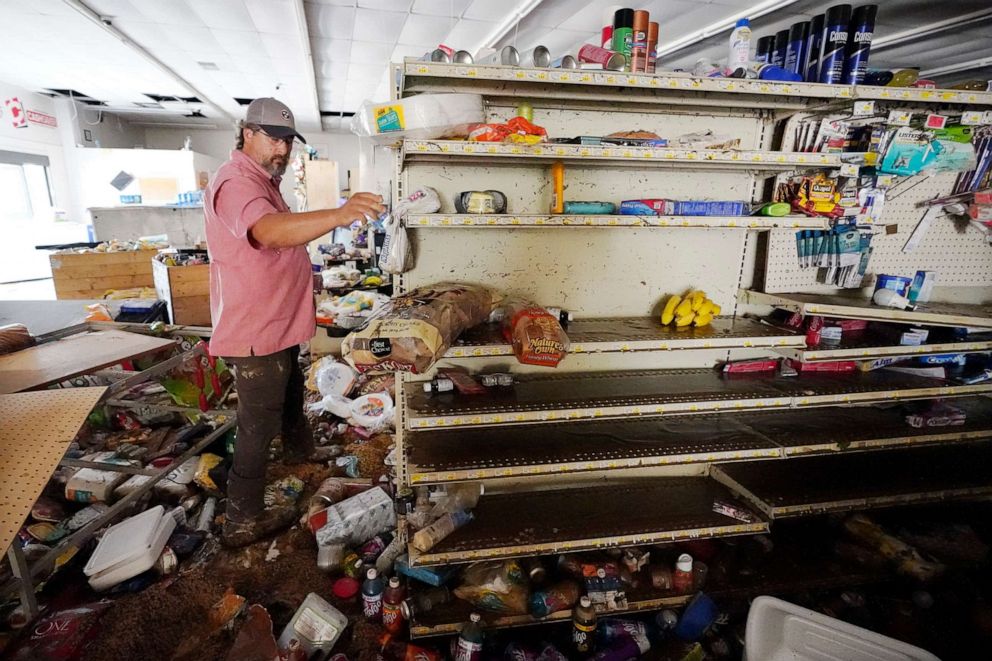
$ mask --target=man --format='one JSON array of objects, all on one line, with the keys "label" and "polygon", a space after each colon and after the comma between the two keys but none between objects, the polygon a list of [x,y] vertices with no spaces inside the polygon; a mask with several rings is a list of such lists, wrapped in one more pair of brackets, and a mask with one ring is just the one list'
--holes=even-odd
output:
[{"label": "man", "polygon": [[210,291],[213,332],[210,342],[211,354],[223,357],[233,368],[238,398],[238,428],[233,464],[228,481],[228,499],[222,539],[228,546],[243,546],[290,524],[296,517],[295,507],[265,507],[263,500],[270,440],[281,432],[288,460],[307,460],[313,451],[313,437],[303,411],[303,375],[298,363],[299,345],[310,340],[316,331],[311,265],[305,244],[337,228],[384,212],[381,196],[359,192],[338,209],[291,213],[278,188],[288,165],[294,139],[305,141],[297,131],[291,109],[274,98],[260,98],[248,105],[245,121],[239,123],[235,150],[213,177],[206,191],[204,209],[210,262]]}]

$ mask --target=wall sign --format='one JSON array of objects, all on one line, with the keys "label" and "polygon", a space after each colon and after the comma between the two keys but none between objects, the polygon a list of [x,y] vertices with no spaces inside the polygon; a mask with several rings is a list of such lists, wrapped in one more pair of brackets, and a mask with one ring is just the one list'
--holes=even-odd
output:
[{"label": "wall sign", "polygon": [[26,112],[26,117],[29,122],[53,128],[58,126],[56,118],[52,115],[29,109]]},{"label": "wall sign", "polygon": [[27,117],[22,104],[18,97],[13,97],[6,100],[5,105],[9,111],[12,125],[16,128],[27,128]]}]

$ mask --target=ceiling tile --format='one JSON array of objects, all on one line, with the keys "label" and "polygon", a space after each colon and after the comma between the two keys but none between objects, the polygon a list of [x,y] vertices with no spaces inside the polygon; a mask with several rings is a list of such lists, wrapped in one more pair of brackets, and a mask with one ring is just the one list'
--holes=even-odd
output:
[{"label": "ceiling tile", "polygon": [[184,0],[174,0],[170,2],[162,2],[158,0],[130,0],[131,4],[142,14],[146,17],[145,20],[166,25],[203,25],[202,21],[191,9],[188,3]]},{"label": "ceiling tile", "polygon": [[203,55],[209,53],[225,52],[225,50],[207,27],[173,26],[163,28],[159,28],[166,36],[171,44],[180,50],[195,54]]},{"label": "ceiling tile", "polygon": [[446,44],[457,50],[462,49],[474,52],[486,44],[482,43],[498,24],[494,22],[482,21],[475,21],[460,19],[446,38]]},{"label": "ceiling tile", "polygon": [[399,37],[398,42],[402,44],[429,45],[433,47],[443,42],[453,24],[450,20],[439,17],[413,14],[409,16]]},{"label": "ceiling tile", "polygon": [[393,44],[353,41],[349,61],[362,63],[383,62],[388,62],[394,48]]},{"label": "ceiling tile", "polygon": [[347,61],[323,61],[317,60],[314,62],[315,72],[315,76],[319,78],[330,78],[335,77],[342,78],[346,78],[349,64]]},{"label": "ceiling tile", "polygon": [[386,66],[384,61],[368,63],[359,63],[353,62],[349,63],[348,74],[347,75],[349,82],[358,82],[365,83],[369,81],[377,82]]},{"label": "ceiling tile", "polygon": [[471,4],[472,0],[415,0],[411,11],[416,14],[424,14],[428,15],[450,17],[453,9],[455,17],[460,17],[467,8]]},{"label": "ceiling tile", "polygon": [[[87,5],[102,17],[119,18],[128,18],[138,20],[147,20],[147,18],[137,7],[128,0],[90,0]],[[40,7],[45,5],[41,3],[30,2],[26,0],[23,5],[31,4]],[[8,4],[4,2],[4,12],[8,12]]]},{"label": "ceiling tile", "polygon": [[255,30],[255,24],[245,5],[242,0],[213,0],[209,2],[192,2],[192,9],[206,25],[216,29],[239,30]]},{"label": "ceiling tile", "polygon": [[424,55],[427,51],[428,46],[422,46],[402,44],[398,44],[393,51],[389,59],[390,62],[402,62],[405,58],[410,57],[418,58]]},{"label": "ceiling tile", "polygon": [[408,11],[413,3],[413,0],[357,0],[357,4],[359,8],[373,9],[377,10]]},{"label": "ceiling tile", "polygon": [[463,13],[461,17],[476,20],[485,20],[498,22],[504,19],[512,8],[512,3],[493,2],[490,0],[473,0],[470,5]]},{"label": "ceiling tile", "polygon": [[232,30],[212,28],[213,36],[225,51],[233,57],[250,56],[256,55],[264,50],[264,45],[258,32],[250,31]]},{"label": "ceiling tile", "polygon": [[402,12],[396,12],[376,11],[364,9],[357,9],[356,16],[354,38],[363,41],[373,41],[385,43],[396,43],[409,14]]},{"label": "ceiling tile", "polygon": [[298,29],[293,0],[244,0],[248,11],[257,29],[261,32],[281,34],[298,34]]},{"label": "ceiling tile", "polygon": [[335,62],[346,62],[350,60],[351,48],[352,41],[348,40],[336,40],[316,38],[318,39],[311,39],[311,51],[314,58],[324,61]]},{"label": "ceiling tile", "polygon": [[310,37],[317,37],[335,39],[351,39],[353,35],[356,9],[352,7],[342,7],[330,5],[318,5],[311,3],[306,3],[306,10]]}]

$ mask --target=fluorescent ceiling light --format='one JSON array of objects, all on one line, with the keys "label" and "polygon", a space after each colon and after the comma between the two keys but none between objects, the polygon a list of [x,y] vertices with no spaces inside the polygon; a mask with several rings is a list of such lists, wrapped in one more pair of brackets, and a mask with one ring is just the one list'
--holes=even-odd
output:
[{"label": "fluorescent ceiling light", "polygon": [[891,47],[923,37],[929,37],[956,28],[992,19],[992,8],[977,11],[910,29],[897,33],[873,39],[871,46],[872,51]]},{"label": "fluorescent ceiling light", "polygon": [[500,22],[497,26],[482,42],[485,48],[495,48],[496,44],[508,33],[513,26],[532,12],[537,6],[541,4],[542,0],[525,0],[512,10],[504,20]]},{"label": "fluorescent ceiling light", "polygon": [[733,14],[669,43],[665,48],[658,50],[657,55],[661,57],[678,51],[712,36],[731,30],[735,27],[737,21],[742,18],[748,18],[752,20],[776,11],[796,2],[798,0],[765,0],[746,10]]},{"label": "fluorescent ceiling light", "polygon": [[949,65],[920,72],[920,77],[924,78],[928,78],[942,75],[992,66],[992,57],[987,57],[981,59]]}]

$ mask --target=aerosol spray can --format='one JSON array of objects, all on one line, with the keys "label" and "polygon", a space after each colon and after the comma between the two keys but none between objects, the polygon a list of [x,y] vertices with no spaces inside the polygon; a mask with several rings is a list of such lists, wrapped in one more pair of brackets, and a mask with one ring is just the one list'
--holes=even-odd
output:
[{"label": "aerosol spray can", "polygon": [[783,30],[776,33],[775,37],[774,46],[769,63],[784,68],[784,64],[789,40],[789,30]]},{"label": "aerosol spray can", "polygon": [[818,82],[819,70],[825,15],[819,14],[810,21],[809,37],[807,42],[806,55],[806,64],[803,73],[804,80],[807,82]]},{"label": "aerosol spray can", "polygon": [[775,37],[773,36],[766,36],[758,39],[756,47],[755,60],[756,62],[765,63],[770,63],[774,49]]},{"label": "aerosol spray can", "polygon": [[810,22],[801,22],[793,24],[790,28],[789,39],[786,52],[784,68],[788,70],[803,76],[805,71],[805,51],[809,35],[810,26]]},{"label": "aerosol spray can", "polygon": [[843,80],[845,58],[848,38],[848,28],[851,16],[851,5],[845,4],[830,7],[825,14],[819,76],[818,83],[839,84]]},{"label": "aerosol spray can", "polygon": [[635,10],[634,14],[632,32],[631,55],[631,71],[636,72],[647,72],[647,47],[649,23],[649,12],[642,10]]},{"label": "aerosol spray can", "polygon": [[612,50],[612,39],[614,27],[614,17],[617,11],[622,9],[622,5],[609,5],[603,10],[602,19],[601,41],[600,46],[607,50]]},{"label": "aerosol spray can", "polygon": [[522,65],[526,67],[545,68],[549,67],[551,63],[550,51],[544,45],[538,45],[529,51],[525,52]]},{"label": "aerosol spray can", "polygon": [[655,73],[656,69],[657,45],[659,33],[659,23],[655,22],[649,22],[647,48],[647,62],[646,73]]},{"label": "aerosol spray can", "polygon": [[612,38],[612,50],[619,53],[623,54],[625,61],[625,70],[630,71],[634,10],[629,8],[624,8],[615,12],[614,19],[614,26]]},{"label": "aerosol spray can", "polygon": [[850,24],[843,78],[843,84],[859,84],[863,82],[867,68],[878,5],[863,5],[855,8]]},{"label": "aerosol spray can", "polygon": [[625,65],[625,61],[623,55],[607,49],[597,47],[589,44],[584,44],[580,49],[578,53],[578,59],[580,62],[601,64],[605,70],[622,71]]}]

